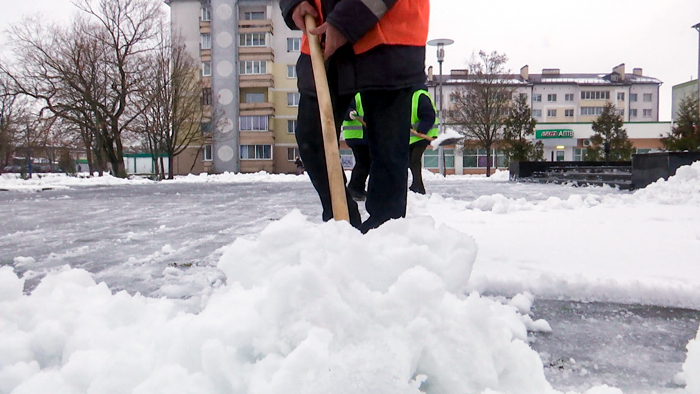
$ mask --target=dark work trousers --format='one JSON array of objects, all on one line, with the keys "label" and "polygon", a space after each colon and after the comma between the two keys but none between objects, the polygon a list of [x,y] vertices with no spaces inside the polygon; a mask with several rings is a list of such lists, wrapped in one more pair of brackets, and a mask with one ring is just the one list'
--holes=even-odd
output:
[{"label": "dark work trousers", "polygon": [[428,140],[423,139],[410,145],[410,157],[409,166],[412,176],[412,183],[408,190],[421,194],[426,194],[422,178],[422,156],[429,144]]},{"label": "dark work trousers", "polygon": [[362,225],[361,231],[366,232],[391,219],[405,217],[407,198],[407,171],[409,160],[409,145],[411,112],[412,88],[397,90],[362,91],[362,96],[364,115],[364,119],[367,124],[366,130],[371,159],[367,196],[365,207],[370,216]]},{"label": "dark work trousers", "polygon": [[[302,93],[299,101],[297,129],[295,133],[300,155],[310,179],[320,198],[323,210],[322,219],[327,221],[333,218],[333,213],[330,192],[321,122],[318,102],[316,97]],[[341,121],[354,95],[338,96],[331,91],[336,128],[336,136],[339,136]],[[361,217],[356,203],[345,189],[351,225],[359,229],[361,225]]]},{"label": "dark work trousers", "polygon": [[366,187],[366,183],[369,173],[371,161],[369,148],[366,142],[349,142],[347,139],[346,142],[352,150],[355,160],[355,162],[348,185],[348,188],[361,193],[364,194]]}]

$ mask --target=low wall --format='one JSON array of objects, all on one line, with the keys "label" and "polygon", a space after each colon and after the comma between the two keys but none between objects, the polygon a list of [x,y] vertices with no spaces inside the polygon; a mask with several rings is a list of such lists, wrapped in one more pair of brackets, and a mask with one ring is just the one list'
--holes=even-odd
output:
[{"label": "low wall", "polygon": [[652,183],[662,178],[666,180],[675,174],[677,169],[682,166],[689,165],[696,161],[700,161],[700,152],[661,152],[657,153],[635,154],[632,160],[632,187],[635,189],[643,188]]}]

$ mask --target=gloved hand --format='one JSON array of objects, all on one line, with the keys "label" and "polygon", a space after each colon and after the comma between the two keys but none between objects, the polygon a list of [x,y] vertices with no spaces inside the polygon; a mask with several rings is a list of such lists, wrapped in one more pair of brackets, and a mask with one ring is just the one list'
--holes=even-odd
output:
[{"label": "gloved hand", "polygon": [[358,113],[356,110],[352,110],[349,114],[349,117],[353,120],[361,119],[362,118]]}]

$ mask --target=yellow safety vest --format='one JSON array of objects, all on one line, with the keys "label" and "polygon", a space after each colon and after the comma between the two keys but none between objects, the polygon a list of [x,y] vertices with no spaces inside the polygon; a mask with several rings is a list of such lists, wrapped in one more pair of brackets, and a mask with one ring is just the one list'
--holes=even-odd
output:
[{"label": "yellow safety vest", "polygon": [[[434,102],[428,91],[421,89],[414,92],[412,99],[411,126],[413,130],[417,130],[420,120],[418,114],[419,100],[422,95],[426,95],[430,100],[436,115],[434,124],[427,134],[429,136],[434,138],[438,136],[439,132],[438,128],[439,122],[437,115],[437,110]],[[423,140],[423,138],[413,135],[412,134],[408,143],[411,144]]]},{"label": "yellow safety vest", "polygon": [[[363,139],[363,127],[360,121],[351,119],[343,121],[341,128],[345,140],[356,139]],[[364,117],[364,111],[362,105],[360,93],[356,93],[355,98],[356,110],[359,117]]]}]

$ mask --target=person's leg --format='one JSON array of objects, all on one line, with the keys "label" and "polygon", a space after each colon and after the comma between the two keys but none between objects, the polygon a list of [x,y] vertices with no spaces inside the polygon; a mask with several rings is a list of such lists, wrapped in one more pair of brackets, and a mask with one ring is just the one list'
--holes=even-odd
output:
[{"label": "person's leg", "polygon": [[421,140],[410,145],[410,168],[412,175],[412,183],[408,190],[421,194],[425,194],[425,190],[422,178],[422,157],[429,143],[427,140]]},{"label": "person's leg", "polygon": [[371,158],[367,200],[365,207],[370,216],[360,229],[365,232],[377,227],[388,220],[404,217],[406,212],[407,186],[407,171],[409,159],[410,118],[412,89],[403,89],[394,91],[373,91],[363,92],[363,105],[367,126],[368,142]]},{"label": "person's leg", "polygon": [[350,180],[348,184],[348,189],[350,189],[352,194],[354,192],[366,197],[366,183],[369,173],[371,161],[368,144],[353,144],[351,147],[355,160],[355,164],[352,171]]},{"label": "person's leg", "polygon": [[[300,99],[298,110],[297,129],[295,133],[300,154],[305,169],[320,198],[323,210],[322,219],[327,221],[333,218],[333,214],[330,193],[321,123],[318,102],[315,97],[302,93]],[[361,219],[357,205],[346,191],[350,221],[354,227],[359,228]],[[352,96],[344,96],[336,99],[334,107],[348,108]],[[340,128],[336,125],[338,135]],[[341,119],[336,113],[336,119]]]}]

